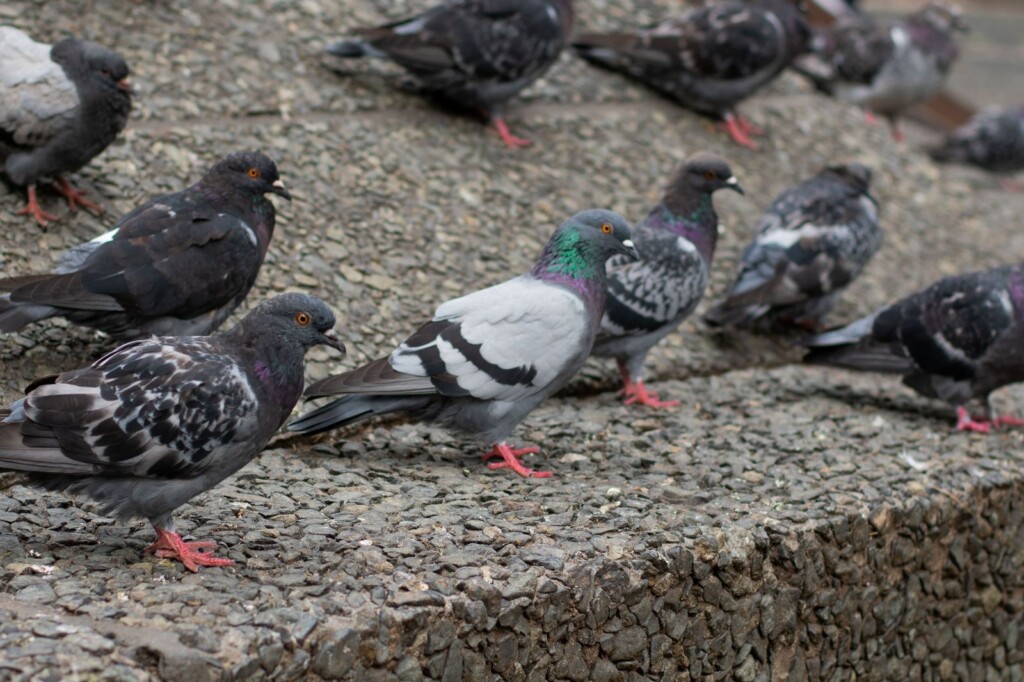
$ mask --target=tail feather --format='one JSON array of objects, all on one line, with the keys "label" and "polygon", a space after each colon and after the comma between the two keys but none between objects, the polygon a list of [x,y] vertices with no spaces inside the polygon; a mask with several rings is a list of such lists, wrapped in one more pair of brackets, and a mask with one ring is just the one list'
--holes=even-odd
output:
[{"label": "tail feather", "polygon": [[16,303],[10,301],[9,295],[0,295],[0,333],[11,333],[17,331],[34,322],[54,316],[58,313],[57,309],[50,306]]},{"label": "tail feather", "polygon": [[426,397],[414,396],[346,395],[303,415],[289,423],[287,427],[289,431],[310,435],[355,423],[375,416],[398,412],[409,412],[418,410],[428,406],[433,399]]},{"label": "tail feather", "polygon": [[870,315],[846,326],[804,339],[799,343],[810,349],[803,361],[809,364],[836,366],[859,371],[870,371],[886,373],[905,373],[914,369],[914,362],[891,344],[876,341],[871,335],[876,315]]},{"label": "tail feather", "polygon": [[387,57],[386,53],[376,48],[368,42],[360,39],[349,39],[336,42],[328,46],[325,50],[328,54],[344,58],[356,58],[369,57],[382,58]]},{"label": "tail feather", "polygon": [[739,306],[729,305],[729,300],[724,300],[715,304],[703,314],[703,320],[712,327],[747,327],[762,317],[771,309],[767,304],[757,305]]},{"label": "tail feather", "polygon": [[73,460],[64,455],[59,449],[34,447],[26,443],[21,431],[21,423],[14,421],[0,422],[0,469],[6,469],[29,472],[51,474],[89,475],[95,472],[95,468],[91,465]]}]

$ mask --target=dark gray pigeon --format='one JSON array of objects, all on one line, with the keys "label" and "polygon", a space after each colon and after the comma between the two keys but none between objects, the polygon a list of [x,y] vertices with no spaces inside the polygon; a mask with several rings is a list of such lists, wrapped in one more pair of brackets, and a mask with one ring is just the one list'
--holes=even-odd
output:
[{"label": "dark gray pigeon", "polygon": [[675,401],[661,401],[657,395],[647,390],[642,376],[645,356],[659,341],[675,329],[697,306],[705,290],[718,236],[718,221],[712,201],[712,193],[722,188],[744,193],[725,160],[714,154],[700,151],[680,166],[667,188],[661,202],[633,229],[633,241],[641,258],[637,261],[616,255],[607,264],[609,291],[605,312],[593,351],[594,356],[616,358],[623,379],[625,403],[667,408],[679,404]]},{"label": "dark gray pigeon", "polygon": [[734,142],[752,149],[758,148],[749,136],[762,132],[736,112],[737,105],[779,75],[808,45],[809,29],[799,9],[790,0],[723,0],[712,4],[689,10],[680,17],[668,19],[652,28],[640,31],[609,34],[585,33],[574,40],[574,46],[583,58],[600,66],[625,73],[671,98],[683,106],[722,121]]},{"label": "dark gray pigeon", "polygon": [[289,430],[311,435],[381,414],[400,412],[455,428],[494,445],[484,458],[499,457],[503,461],[490,464],[491,469],[510,468],[525,477],[548,477],[552,473],[529,470],[517,460],[520,455],[539,452],[537,447],[514,449],[506,441],[517,424],[576,373],[590,353],[603,313],[606,295],[605,261],[614,254],[636,255],[626,220],[611,211],[591,210],[573,216],[556,230],[530,273],[440,305],[431,319],[390,355],[353,370],[315,383],[306,391],[307,398],[343,395],[290,423]]},{"label": "dark gray pigeon", "polygon": [[22,276],[0,280],[0,332],[13,332],[34,321],[57,316],[127,339],[147,335],[201,335],[214,331],[245,298],[256,279],[274,231],[276,209],[264,194],[273,193],[290,200],[273,161],[258,151],[231,154],[213,165],[198,183],[180,192],[154,197],[125,216],[113,230],[66,253],[53,273]]},{"label": "dark gray pigeon", "polygon": [[[842,328],[812,337],[803,343],[812,349],[805,359],[808,363],[837,366],[857,370],[902,374],[904,383],[922,395],[942,399],[956,408],[958,419],[957,430],[988,432],[993,425],[1024,426],[1024,419],[996,416],[989,401],[990,394],[1004,385],[1024,381],[1024,355],[1020,352],[1024,341],[1024,266],[1018,265],[947,277],[929,287]],[[966,405],[980,399],[985,409],[984,417],[972,418]]]},{"label": "dark gray pigeon", "polygon": [[213,542],[184,542],[174,529],[171,513],[195,496],[217,485],[253,459],[285,421],[303,391],[303,359],[308,348],[324,344],[345,352],[334,330],[335,318],[329,307],[311,295],[284,294],[262,302],[232,329],[207,337],[165,337],[129,342],[85,368],[37,380],[26,389],[26,396],[0,415],[0,468],[30,472],[29,483],[88,497],[99,504],[104,513],[123,519],[143,516],[153,524],[158,540],[145,551],[181,561],[192,572],[200,566],[227,566],[233,561],[212,556]]},{"label": "dark gray pigeon", "polygon": [[967,30],[958,7],[940,2],[932,2],[919,11],[890,26],[879,24],[866,15],[853,14],[843,17],[832,30],[825,29],[813,42],[814,55],[801,61],[799,70],[812,78],[820,88],[888,119],[896,140],[903,140],[897,121],[906,111],[937,93],[942,87],[951,68],[958,56],[955,33]]},{"label": "dark gray pigeon", "polygon": [[5,174],[16,185],[27,187],[28,204],[17,213],[30,215],[43,227],[56,217],[42,210],[38,202],[35,185],[45,179],[54,179],[56,189],[65,196],[71,211],[80,206],[98,212],[102,209],[73,188],[63,174],[77,171],[108,147],[125,127],[131,108],[131,90],[128,80],[129,68],[120,55],[92,42],[70,38],[62,40],[52,47],[36,42],[15,28],[0,26],[0,163]]},{"label": "dark gray pigeon", "polygon": [[425,93],[439,96],[457,105],[479,112],[492,121],[505,144],[512,149],[531,143],[510,133],[502,115],[503,104],[521,90],[541,77],[557,60],[571,33],[574,17],[572,0],[452,0],[413,17],[376,27],[355,29],[356,38],[339,42],[328,47],[328,53],[344,58],[373,57],[387,58],[402,66],[417,78]]},{"label": "dark gray pigeon", "polygon": [[951,134],[941,146],[929,151],[933,159],[943,162],[956,162],[974,165],[987,170],[997,172],[1012,172],[1024,170],[1024,104],[1014,107],[990,109],[978,114],[966,124]]},{"label": "dark gray pigeon", "polygon": [[710,324],[743,327],[763,323],[770,327],[794,325],[816,330],[843,290],[857,277],[881,245],[882,233],[879,225],[877,204],[869,193],[871,170],[860,164],[852,163],[824,168],[818,175],[781,193],[773,202],[760,221],[755,239],[744,251],[740,272],[725,298],[715,304],[703,317]]}]

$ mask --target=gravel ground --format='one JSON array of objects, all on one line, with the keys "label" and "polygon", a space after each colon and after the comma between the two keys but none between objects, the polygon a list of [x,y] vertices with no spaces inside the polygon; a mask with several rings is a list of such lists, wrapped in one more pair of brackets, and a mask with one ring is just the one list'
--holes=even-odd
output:
[{"label": "gravel ground", "polygon": [[[529,481],[481,467],[473,446],[424,425],[375,424],[310,440],[281,438],[257,461],[177,514],[182,532],[217,540],[239,566],[187,575],[178,564],[139,557],[153,531],[144,523],[120,525],[67,498],[22,487],[9,477],[0,500],[0,679],[292,679],[307,676],[360,679],[849,679],[1023,679],[1022,610],[1024,606],[1024,463],[1019,432],[983,437],[951,433],[952,415],[889,379],[787,365],[797,356],[783,341],[713,335],[693,320],[652,355],[653,377],[661,394],[682,399],[684,407],[667,413],[623,408],[612,392],[613,368],[595,361],[566,392],[531,415],[516,434],[545,450],[538,462],[556,477]],[[24,195],[0,188],[0,269],[7,275],[44,269],[59,250],[92,237],[151,193],[181,189],[217,156],[257,146],[275,158],[296,201],[280,206],[278,232],[251,301],[282,290],[306,289],[333,303],[350,353],[341,364],[325,350],[310,353],[310,379],[386,353],[445,299],[526,270],[555,224],[577,210],[602,205],[636,219],[645,211],[678,161],[699,148],[724,153],[748,193],[716,200],[725,227],[711,291],[722,292],[759,212],[777,192],[831,161],[857,159],[874,167],[887,244],[833,316],[841,322],[950,273],[1008,262],[1024,253],[1023,196],[998,193],[988,177],[970,170],[938,168],[851,110],[812,94],[788,77],[744,108],[772,133],[760,154],[731,146],[703,120],[568,57],[508,111],[513,130],[539,142],[533,149],[511,153],[474,120],[452,117],[397,89],[402,77],[382,64],[356,64],[345,78],[328,69],[319,49],[346,26],[400,16],[419,2],[224,0],[199,9],[183,2],[15,2],[0,5],[0,17],[48,41],[72,32],[119,48],[133,66],[137,111],[125,136],[75,178],[103,197],[109,214],[68,216],[45,233],[13,214]],[[109,340],[55,321],[0,339],[0,398],[10,402],[33,377],[79,366],[111,347]],[[644,23],[671,3],[592,0],[580,12],[585,28]],[[1005,409],[1024,411],[1024,393],[1011,388],[997,397]],[[47,210],[63,211],[57,197],[43,194]]]}]

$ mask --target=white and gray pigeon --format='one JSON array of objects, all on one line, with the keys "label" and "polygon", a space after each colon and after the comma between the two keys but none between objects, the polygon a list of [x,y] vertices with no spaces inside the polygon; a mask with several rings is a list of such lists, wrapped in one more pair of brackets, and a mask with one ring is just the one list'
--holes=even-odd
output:
[{"label": "white and gray pigeon", "polygon": [[34,41],[21,31],[12,27],[0,26],[0,161],[4,173],[14,184],[28,188],[28,204],[17,213],[30,215],[43,227],[56,217],[44,211],[38,203],[36,184],[51,178],[57,190],[65,196],[71,211],[79,206],[99,212],[101,208],[72,187],[63,174],[77,171],[108,147],[126,125],[131,108],[131,91],[128,66],[120,55],[92,42],[71,38],[63,39],[51,47]]},{"label": "white and gray pigeon", "polygon": [[976,115],[966,124],[949,135],[942,145],[928,151],[933,159],[942,162],[956,162],[974,165],[993,172],[1006,173],[1024,170],[1024,104],[1012,107],[988,109]]},{"label": "white and gray pigeon", "polygon": [[776,78],[809,45],[809,28],[797,3],[786,0],[723,0],[686,11],[682,16],[666,19],[651,29],[608,34],[586,33],[573,40],[573,45],[583,58],[602,67],[621,72],[660,92],[683,106],[721,121],[734,142],[752,149],[758,148],[749,136],[763,132],[735,111],[739,103]]},{"label": "white and gray pigeon", "polygon": [[196,184],[180,192],[154,197],[122,218],[113,230],[64,254],[54,272],[0,279],[0,333],[16,331],[33,322],[56,316],[127,339],[148,335],[203,335],[217,329],[246,296],[255,282],[275,229],[275,208],[265,195],[269,192],[290,200],[273,161],[260,152],[238,152],[216,162]]},{"label": "white and gray pigeon", "polygon": [[233,561],[212,556],[213,542],[186,542],[175,532],[171,514],[186,502],[234,474],[257,455],[290,414],[303,389],[303,362],[306,350],[321,343],[345,352],[334,330],[335,316],[323,302],[306,294],[283,294],[261,303],[233,328],[209,337],[159,337],[127,343],[87,367],[39,379],[26,388],[26,396],[0,414],[0,468],[31,473],[28,483],[89,498],[99,504],[103,513],[126,519],[143,516],[153,524],[158,538],[145,552],[181,561],[192,572],[200,566],[227,566]]},{"label": "white and gray pigeon", "polygon": [[818,87],[842,99],[863,106],[868,112],[884,116],[889,120],[895,139],[903,140],[897,120],[911,108],[936,94],[942,88],[959,52],[954,34],[968,29],[958,7],[941,2],[931,2],[919,11],[891,25],[880,24],[867,15],[852,13],[841,18],[833,28],[821,31],[812,43],[813,55],[801,60],[798,70],[812,78]]},{"label": "white and gray pigeon", "polygon": [[327,48],[327,53],[344,58],[374,57],[390,59],[406,69],[417,79],[424,93],[440,97],[461,107],[478,112],[493,122],[502,140],[511,148],[526,146],[530,141],[511,134],[503,117],[504,103],[539,78],[557,61],[572,31],[574,16],[572,0],[451,0],[416,16],[376,27],[356,29],[354,38],[336,43]]},{"label": "white and gray pigeon", "polygon": [[[806,362],[858,370],[902,374],[904,383],[922,395],[942,399],[957,409],[957,430],[988,432],[994,425],[1024,426],[1024,419],[995,415],[989,400],[990,394],[1001,387],[1024,380],[1024,265],[1015,265],[947,277],[928,287],[847,326],[812,337],[802,343],[812,349],[805,358]],[[982,417],[972,418],[967,404],[980,400],[986,412]]]},{"label": "white and gray pigeon", "polygon": [[843,289],[856,279],[881,245],[883,234],[878,221],[878,206],[869,192],[871,170],[858,163],[826,167],[814,177],[782,192],[773,202],[761,219],[754,239],[742,255],[740,271],[726,296],[704,314],[705,321],[714,326],[761,327],[797,326],[816,330],[825,315],[831,310]]},{"label": "white and gray pigeon", "polygon": [[742,194],[743,190],[725,160],[712,153],[698,152],[681,164],[667,187],[662,199],[633,230],[633,241],[640,256],[639,261],[617,256],[610,259],[607,266],[609,287],[607,304],[593,352],[595,356],[616,358],[623,379],[625,403],[668,408],[679,404],[675,401],[662,401],[645,387],[643,373],[644,361],[649,351],[693,312],[704,294],[718,236],[718,222],[711,196],[718,189],[731,189]]},{"label": "white and gray pigeon", "polygon": [[494,447],[483,458],[500,457],[502,461],[489,464],[491,469],[510,468],[525,477],[548,477],[552,473],[529,470],[518,461],[520,455],[538,453],[537,447],[515,449],[506,442],[515,426],[543,401],[570,380],[590,354],[604,308],[607,285],[604,262],[615,253],[636,257],[628,225],[621,216],[606,210],[588,210],[571,217],[554,232],[531,272],[438,306],[432,320],[421,327],[390,355],[348,372],[321,380],[307,389],[306,397],[343,396],[289,423],[290,430],[311,435],[381,414],[400,412],[421,420],[432,420],[476,437]]}]

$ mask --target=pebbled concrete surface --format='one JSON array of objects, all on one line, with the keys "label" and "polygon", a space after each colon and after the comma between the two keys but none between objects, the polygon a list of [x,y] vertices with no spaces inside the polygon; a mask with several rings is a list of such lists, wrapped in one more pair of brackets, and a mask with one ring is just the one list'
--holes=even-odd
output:
[{"label": "pebbled concrete surface", "polygon": [[[952,415],[889,379],[787,365],[796,357],[786,341],[715,336],[691,320],[651,358],[656,389],[685,403],[668,413],[624,409],[612,392],[614,370],[600,362],[522,424],[517,436],[544,448],[536,462],[557,472],[553,479],[526,481],[483,468],[474,445],[421,425],[374,424],[312,440],[281,438],[257,461],[177,514],[182,531],[217,541],[239,567],[190,575],[175,564],[139,556],[152,531],[143,523],[119,525],[71,499],[26,488],[7,478],[0,499],[0,679],[617,679],[1023,679],[1024,529],[1022,433],[985,437],[951,433]],[[637,219],[655,199],[674,165],[697,148],[724,153],[749,194],[717,201],[725,225],[711,291],[722,291],[760,210],[778,191],[833,160],[858,159],[873,166],[887,232],[885,247],[833,316],[841,322],[949,273],[1006,262],[1024,253],[1019,217],[1024,198],[995,191],[988,177],[970,170],[938,168],[850,110],[812,94],[796,79],[785,78],[744,110],[772,133],[760,154],[733,147],[701,120],[610,74],[594,71],[568,56],[508,112],[514,130],[539,142],[524,152],[508,152],[476,121],[449,116],[392,87],[403,79],[382,64],[353,65],[347,78],[325,69],[318,50],[348,25],[401,16],[419,2],[225,1],[204,7],[176,1],[79,3],[13,1],[0,6],[0,17],[48,41],[73,32],[122,49],[133,67],[138,109],[128,133],[77,178],[103,196],[108,216],[70,215],[45,233],[12,214],[23,198],[16,190],[0,196],[0,269],[14,275],[45,268],[59,250],[95,235],[149,194],[181,188],[214,158],[239,148],[260,147],[276,159],[297,201],[280,206],[280,226],[253,299],[286,289],[308,289],[334,304],[350,354],[342,363],[325,351],[310,354],[312,379],[386,352],[445,299],[525,270],[558,220],[579,209],[604,205]],[[110,341],[53,321],[0,340],[0,398],[9,402],[32,377],[89,363]],[[663,13],[669,2],[581,2],[581,24],[588,28],[644,23]],[[1024,393],[1012,388],[997,397],[1006,410],[1024,410]]]}]

